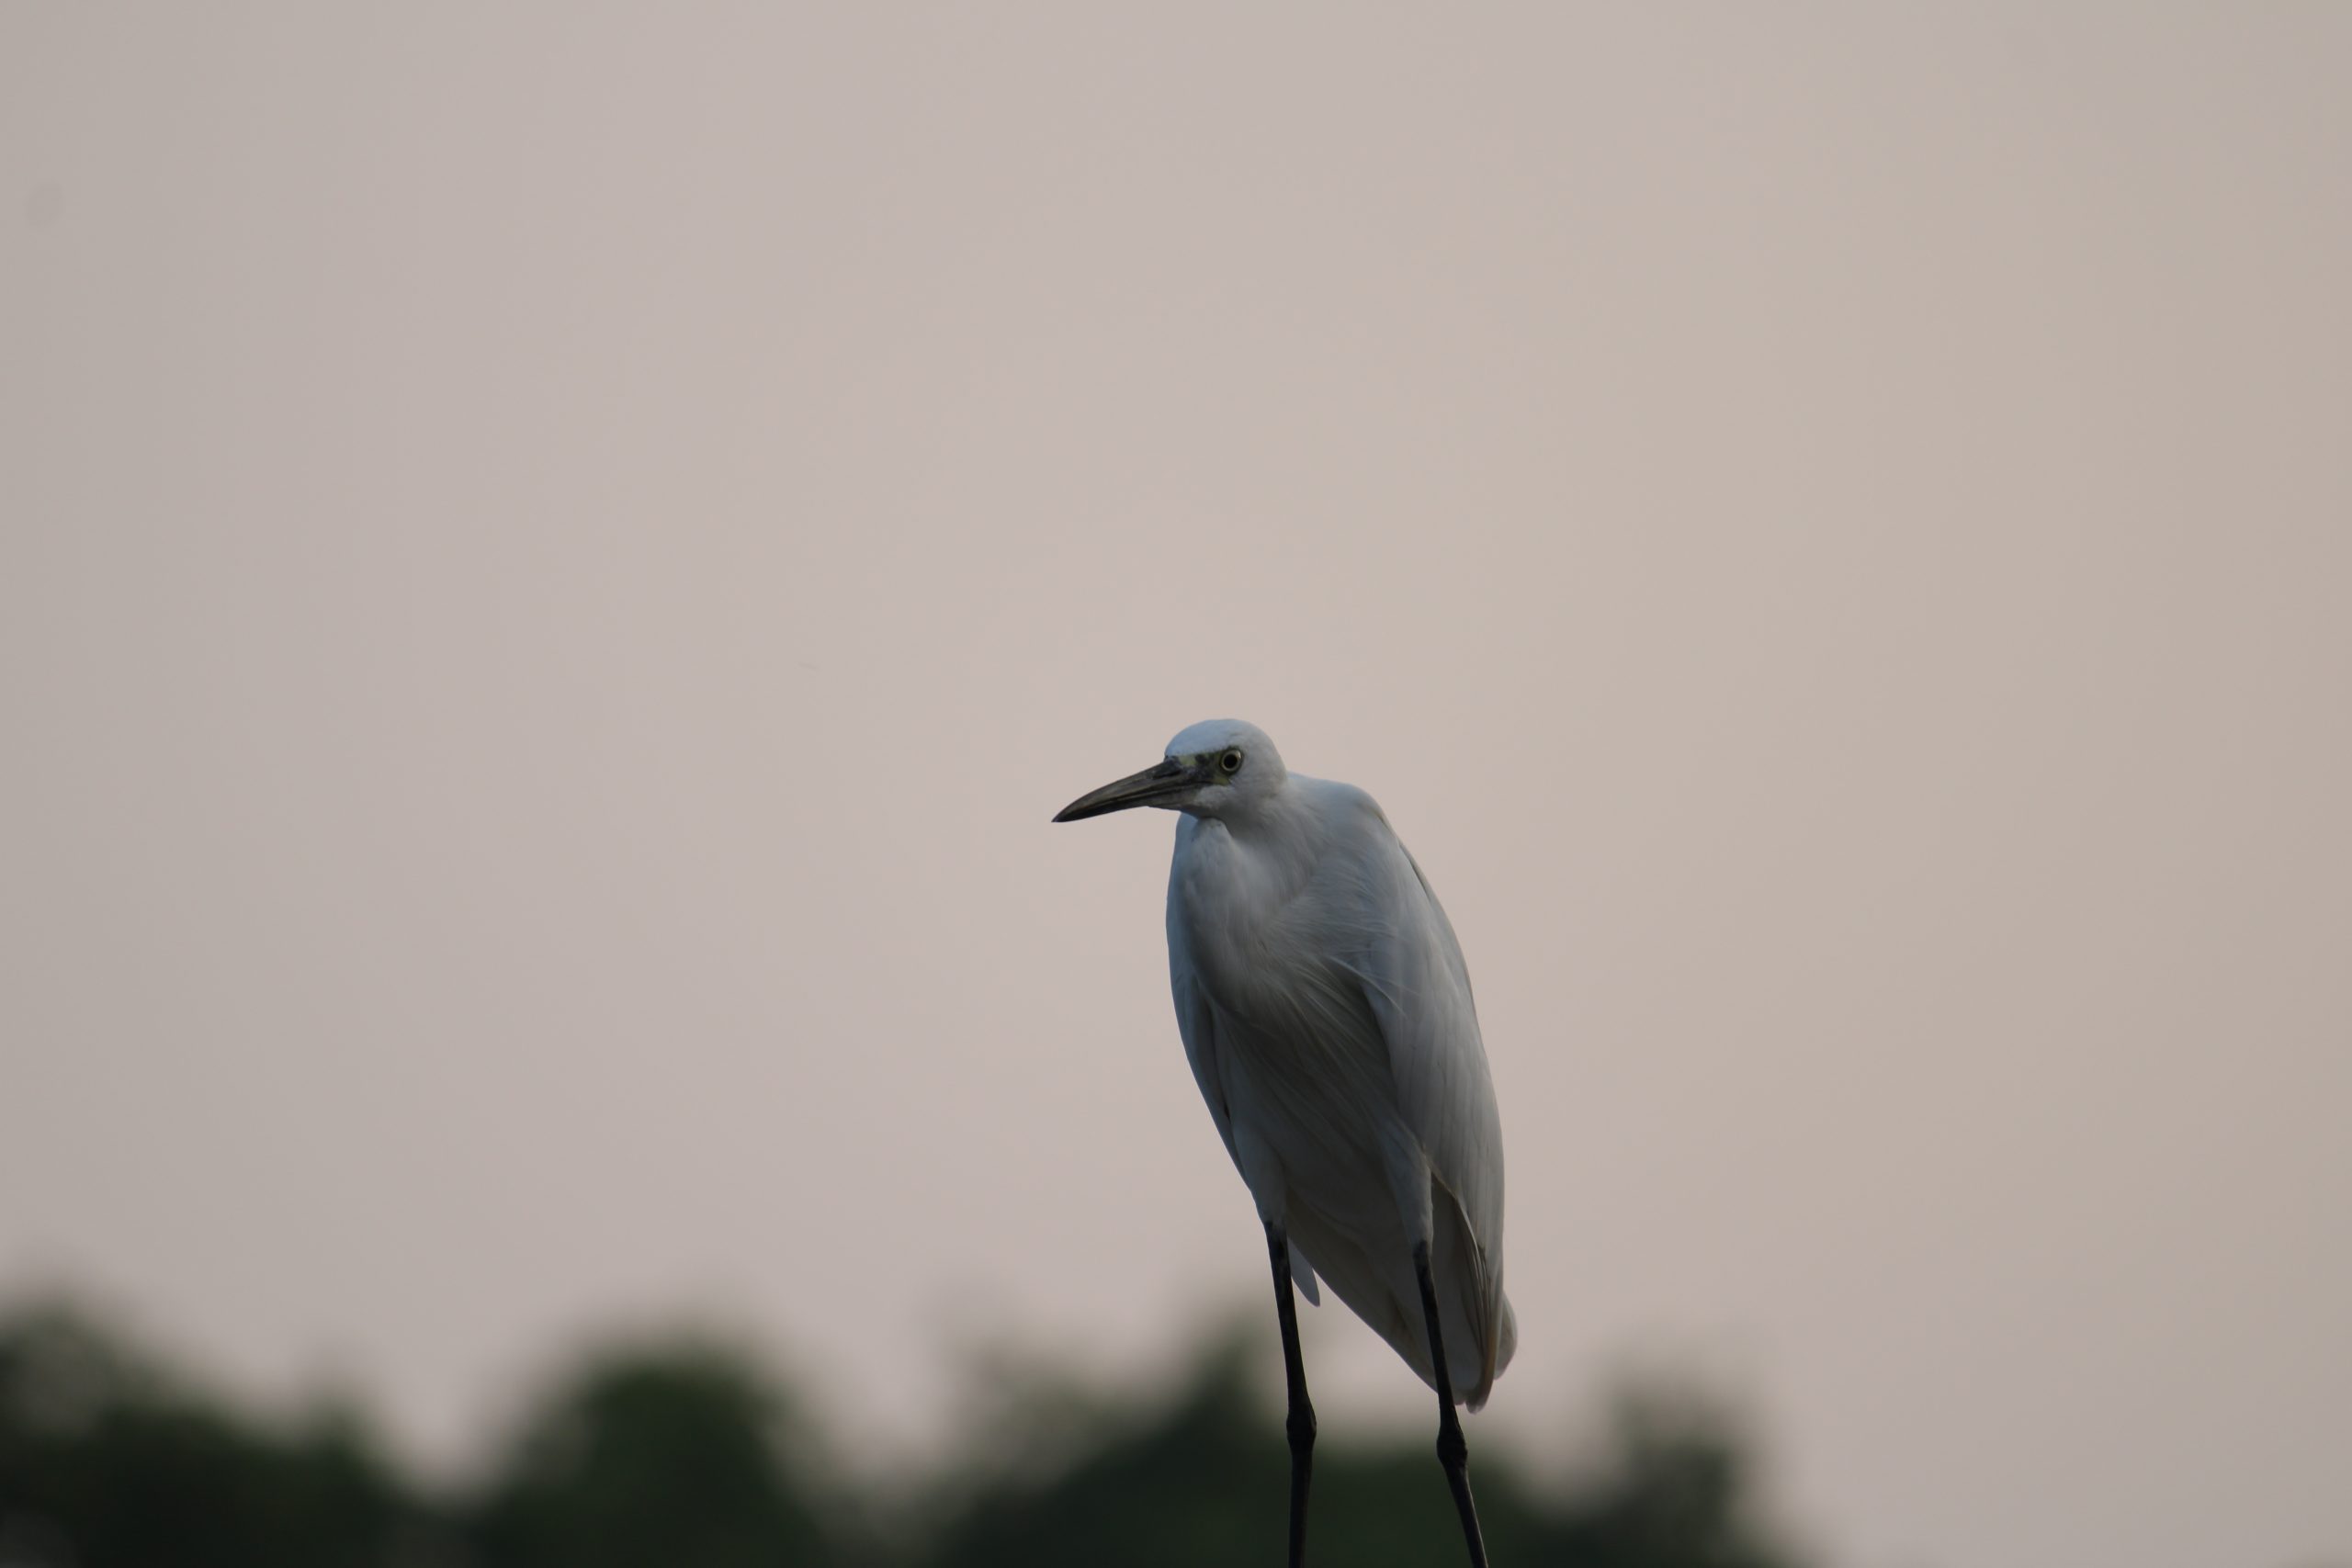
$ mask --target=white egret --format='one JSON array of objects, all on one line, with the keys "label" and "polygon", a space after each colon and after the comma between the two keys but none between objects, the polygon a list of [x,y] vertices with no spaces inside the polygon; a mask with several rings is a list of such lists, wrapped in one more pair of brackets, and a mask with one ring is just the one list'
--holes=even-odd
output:
[{"label": "white egret", "polygon": [[1177,734],[1160,763],[1079,797],[1054,818],[1062,823],[1145,805],[1181,811],[1168,893],[1167,936],[1177,1021],[1195,1080],[1265,1226],[1285,1363],[1292,1467],[1289,1563],[1301,1564],[1315,1420],[1298,1348],[1293,1282],[1315,1303],[1319,1277],[1429,1383],[1440,1397],[1439,1454],[1475,1565],[1485,1564],[1456,1401],[1478,1410],[1514,1352],[1516,1322],[1502,1287],[1503,1161],[1498,1113],[1464,956],[1436,895],[1370,795],[1353,786],[1290,774],[1267,735],[1248,723],[1219,719]]}]

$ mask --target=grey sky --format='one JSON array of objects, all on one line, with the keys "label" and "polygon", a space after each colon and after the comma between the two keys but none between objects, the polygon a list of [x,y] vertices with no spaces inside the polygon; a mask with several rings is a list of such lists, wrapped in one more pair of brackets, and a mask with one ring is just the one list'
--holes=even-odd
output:
[{"label": "grey sky", "polygon": [[[1163,1364],[1204,1307],[1259,1299],[1261,1246],[1175,1041],[1159,931],[1167,819],[1051,830],[1050,812],[1207,716],[1262,723],[1298,768],[1373,789],[1442,893],[1472,961],[1504,1111],[1520,1359],[1473,1429],[1557,1450],[1556,1414],[1634,1356],[1694,1357],[1739,1381],[1769,1420],[1789,1508],[1847,1563],[2278,1568],[2352,1550],[2343,1461],[2352,1401],[2352,12],[2326,7],[1166,9],[26,5],[0,28],[0,1289],[84,1280],[261,1389],[345,1371],[381,1390],[413,1443],[442,1454],[587,1325],[709,1307],[772,1334],[870,1444],[918,1441],[944,1415],[955,1337],[994,1324],[1115,1374]],[[1306,1325],[1327,1422],[1423,1416],[1419,1384],[1330,1308]]]}]

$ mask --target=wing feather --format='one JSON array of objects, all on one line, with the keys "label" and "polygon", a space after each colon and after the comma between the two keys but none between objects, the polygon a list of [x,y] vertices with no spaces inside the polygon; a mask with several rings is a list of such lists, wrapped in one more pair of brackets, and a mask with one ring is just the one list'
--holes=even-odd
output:
[{"label": "wing feather", "polygon": [[1467,1359],[1447,1335],[1449,1366],[1467,1372],[1456,1389],[1474,1409],[1482,1404],[1515,1346],[1516,1331],[1502,1286],[1503,1168],[1499,1119],[1467,968],[1450,920],[1416,862],[1381,816],[1363,863],[1362,925],[1367,940],[1351,962],[1386,1046],[1399,1112],[1428,1159],[1431,1179],[1432,1269],[1441,1292],[1441,1318],[1465,1329]]}]

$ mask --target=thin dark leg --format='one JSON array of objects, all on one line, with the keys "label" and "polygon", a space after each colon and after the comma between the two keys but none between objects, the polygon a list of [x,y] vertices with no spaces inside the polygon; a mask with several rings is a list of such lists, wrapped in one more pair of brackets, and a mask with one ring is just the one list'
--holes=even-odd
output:
[{"label": "thin dark leg", "polygon": [[1317,1424],[1306,1384],[1300,1350],[1287,1239],[1282,1226],[1270,1223],[1266,1226],[1285,1366],[1288,1409],[1285,1428],[1292,1455],[1288,1547],[1288,1568],[1303,1568],[1307,1498]]},{"label": "thin dark leg", "polygon": [[1468,1480],[1466,1443],[1456,1411],[1439,1324],[1438,1307],[1426,1244],[1415,1247],[1414,1258],[1441,1407],[1441,1424],[1436,1447],[1461,1522],[1473,1568],[1487,1568],[1487,1557]]}]

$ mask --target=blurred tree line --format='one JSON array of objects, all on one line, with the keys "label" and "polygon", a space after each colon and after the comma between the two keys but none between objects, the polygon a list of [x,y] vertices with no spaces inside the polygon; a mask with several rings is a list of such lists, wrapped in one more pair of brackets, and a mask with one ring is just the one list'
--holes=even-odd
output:
[{"label": "blurred tree line", "polygon": [[[1232,1335],[1207,1347],[1172,1394],[1116,1397],[1032,1382],[1012,1383],[970,1441],[936,1470],[884,1497],[834,1472],[807,1416],[753,1357],[699,1338],[613,1346],[587,1357],[541,1394],[478,1481],[433,1489],[403,1473],[349,1405],[271,1423],[209,1394],[91,1314],[51,1303],[0,1314],[0,1568],[697,1568],[1196,1565],[1280,1562],[1287,1469],[1279,1419],[1246,1369],[1272,1349]],[[1493,1560],[1508,1568],[1798,1568],[1755,1517],[1750,1449],[1720,1408],[1679,1389],[1652,1389],[1622,1401],[1604,1452],[1573,1480],[1537,1480],[1495,1443],[1474,1449],[1474,1476]],[[1428,1442],[1403,1438],[1352,1442],[1328,1424],[1317,1450],[1310,1559],[1333,1565],[1444,1564],[1460,1561],[1460,1538]]]}]

